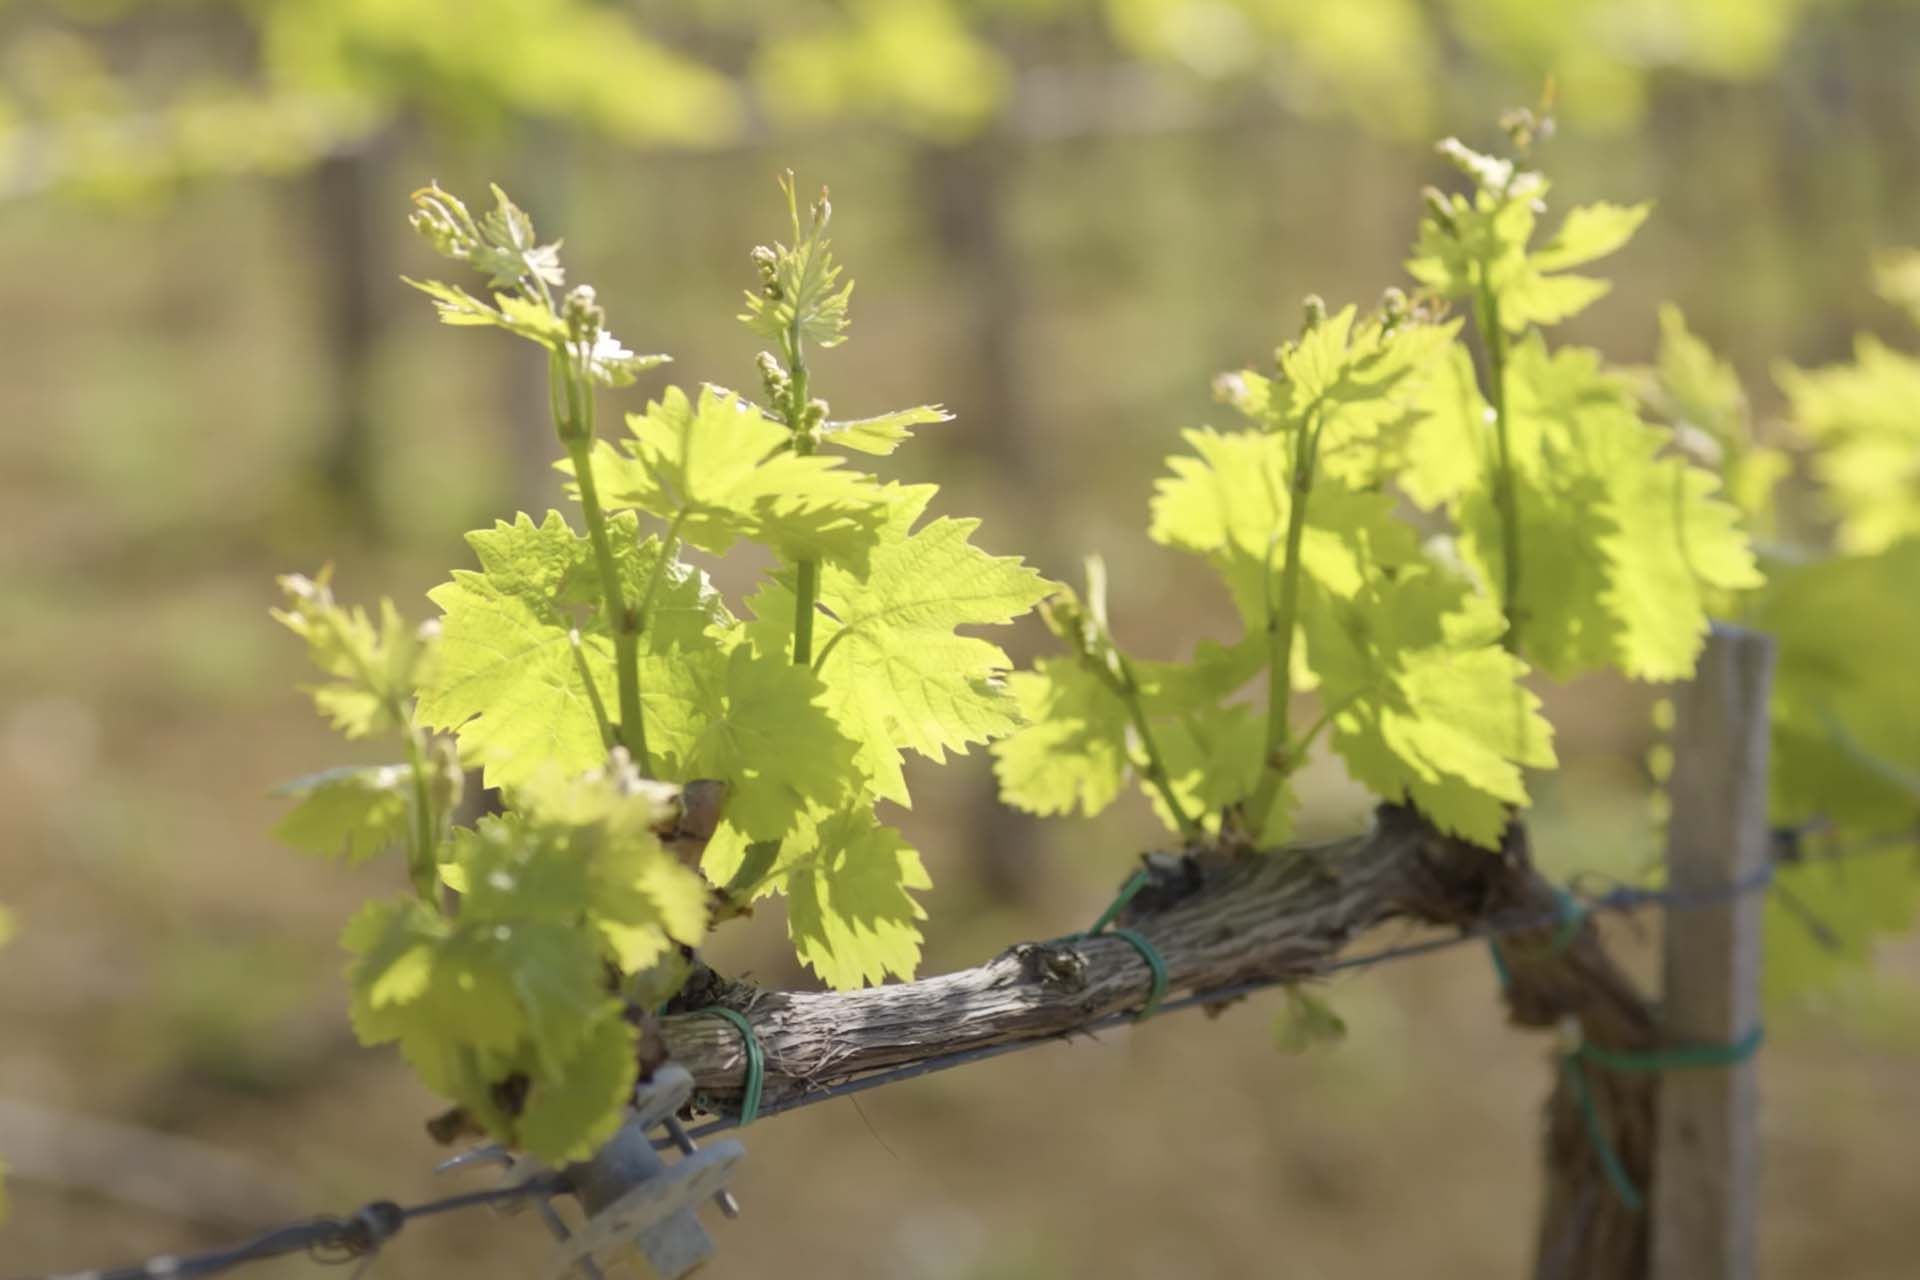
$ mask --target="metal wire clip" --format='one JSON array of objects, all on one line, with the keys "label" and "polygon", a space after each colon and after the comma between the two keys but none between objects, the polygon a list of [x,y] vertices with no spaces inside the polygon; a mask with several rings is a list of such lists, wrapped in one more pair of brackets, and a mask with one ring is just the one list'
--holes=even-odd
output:
[{"label": "metal wire clip", "polygon": [[[670,1122],[693,1095],[693,1078],[683,1067],[668,1063],[637,1090],[633,1109],[619,1131],[590,1160],[569,1166],[563,1171],[588,1217],[579,1229],[560,1243],[545,1274],[555,1280],[586,1264],[610,1264],[628,1249],[636,1249],[660,1280],[680,1280],[713,1256],[716,1247],[694,1212],[701,1201],[715,1197],[730,1216],[738,1211],[724,1187],[745,1152],[739,1141],[727,1139],[699,1148]],[[682,1158],[669,1165],[656,1149],[649,1131],[666,1124]]]}]

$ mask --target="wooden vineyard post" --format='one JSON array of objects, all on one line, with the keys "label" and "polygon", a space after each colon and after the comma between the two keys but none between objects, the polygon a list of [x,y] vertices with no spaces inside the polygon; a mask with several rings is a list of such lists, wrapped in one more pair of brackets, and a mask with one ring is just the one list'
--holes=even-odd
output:
[{"label": "wooden vineyard post", "polygon": [[[1709,895],[1727,885],[1755,883],[1770,863],[1770,836],[1767,817],[1768,710],[1773,659],[1772,640],[1756,632],[1717,626],[1707,640],[1693,682],[1677,691],[1668,870],[1671,891]],[[1752,1057],[1728,1065],[1666,1071],[1659,1091],[1651,1211],[1653,1280],[1747,1280],[1755,1274],[1758,1182],[1757,1069]],[[1669,908],[1664,924],[1663,1040],[1670,1045],[1737,1045],[1760,1027],[1760,974],[1764,893],[1748,891],[1695,906]]]}]

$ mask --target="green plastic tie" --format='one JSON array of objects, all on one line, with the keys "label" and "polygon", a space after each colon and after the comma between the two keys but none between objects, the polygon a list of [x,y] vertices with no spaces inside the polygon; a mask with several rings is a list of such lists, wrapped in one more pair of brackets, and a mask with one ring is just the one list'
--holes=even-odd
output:
[{"label": "green plastic tie", "polygon": [[733,1024],[742,1037],[746,1058],[746,1070],[737,1122],[742,1128],[752,1123],[758,1116],[764,1083],[765,1065],[763,1052],[756,1033],[750,1021],[740,1012],[731,1008],[714,1005],[695,1012],[721,1018]]},{"label": "green plastic tie", "polygon": [[1105,936],[1121,938],[1132,946],[1150,970],[1151,984],[1148,999],[1135,1016],[1143,1018],[1153,1015],[1168,989],[1170,980],[1165,960],[1151,941],[1137,931],[1122,927],[1112,927],[1114,921],[1134,898],[1152,880],[1147,868],[1141,868],[1124,884],[1116,896],[1088,930],[1078,936],[1084,939]]},{"label": "green plastic tie", "polygon": [[[1564,1064],[1591,1144],[1605,1176],[1619,1200],[1633,1213],[1644,1209],[1644,1198],[1628,1175],[1602,1124],[1594,1094],[1582,1066],[1583,1061],[1619,1073],[1657,1073],[1671,1070],[1700,1069],[1734,1066],[1751,1058],[1764,1042],[1764,1028],[1758,1027],[1734,1043],[1677,1045],[1646,1051],[1609,1050],[1584,1041],[1563,1055]],[[1555,955],[1566,951],[1590,913],[1590,907],[1565,888],[1553,888],[1559,919],[1549,944]],[[1489,956],[1503,990],[1511,985],[1511,975],[1496,936],[1486,939]]]},{"label": "green plastic tie", "polygon": [[1105,931],[1104,935],[1123,939],[1133,946],[1151,971],[1152,983],[1148,997],[1136,1016],[1143,1019],[1153,1015],[1167,992],[1169,984],[1169,974],[1163,958],[1153,944],[1141,934],[1129,928],[1115,927]]},{"label": "green plastic tie", "polygon": [[1725,1068],[1752,1059],[1764,1042],[1764,1027],[1757,1026],[1740,1040],[1724,1044],[1685,1044],[1644,1051],[1608,1050],[1585,1041],[1563,1056],[1589,1136],[1607,1178],[1622,1203],[1636,1213],[1644,1207],[1643,1198],[1626,1173],[1601,1124],[1596,1105],[1581,1064],[1583,1060],[1617,1073],[1648,1074],[1676,1070]]},{"label": "green plastic tie", "polygon": [[1589,907],[1564,888],[1555,886],[1553,890],[1560,916],[1560,921],[1550,942],[1550,949],[1555,955],[1564,952],[1578,935],[1579,930],[1589,914]]},{"label": "green plastic tie", "polygon": [[1630,1212],[1639,1213],[1644,1207],[1643,1197],[1626,1172],[1601,1122],[1596,1103],[1580,1064],[1580,1050],[1564,1056],[1565,1066],[1587,1131],[1589,1142],[1595,1151],[1605,1175],[1615,1194]]},{"label": "green plastic tie", "polygon": [[1583,1042],[1573,1053],[1608,1070],[1622,1073],[1656,1073],[1672,1070],[1723,1068],[1737,1065],[1753,1057],[1764,1043],[1764,1027],[1757,1026],[1740,1040],[1725,1044],[1685,1044],[1638,1052],[1611,1050]]},{"label": "green plastic tie", "polygon": [[[1590,913],[1590,907],[1566,889],[1556,886],[1553,890],[1557,905],[1559,920],[1549,944],[1552,954],[1562,954],[1578,935],[1579,929]],[[1490,936],[1487,940],[1488,953],[1502,989],[1507,989],[1511,984],[1511,973],[1500,950],[1498,936]]]},{"label": "green plastic tie", "polygon": [[1133,899],[1150,881],[1150,873],[1142,867],[1124,884],[1114,899],[1086,932],[1086,936],[1098,935],[1107,929]]}]

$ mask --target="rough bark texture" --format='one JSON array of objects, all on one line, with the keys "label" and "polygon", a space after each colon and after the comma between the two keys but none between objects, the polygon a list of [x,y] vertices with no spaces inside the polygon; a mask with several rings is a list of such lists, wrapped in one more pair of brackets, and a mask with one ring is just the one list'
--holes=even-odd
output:
[{"label": "rough bark texture", "polygon": [[[1538,1280],[1635,1280],[1648,1274],[1648,1215],[1624,1203],[1606,1176],[1563,1059],[1563,1046],[1556,1045],[1550,1060],[1555,1079],[1547,1106],[1544,1204],[1537,1237],[1534,1274]],[[1658,1043],[1653,1009],[1609,958],[1592,923],[1585,920],[1566,938],[1558,927],[1511,935],[1496,941],[1508,979],[1506,994],[1510,1021],[1519,1026],[1558,1032],[1564,1024],[1598,1048],[1646,1052]],[[1478,920],[1552,917],[1561,903],[1554,886],[1531,869],[1523,830],[1514,830],[1499,858],[1485,857],[1478,868],[1456,848],[1438,867],[1463,914],[1453,919],[1429,916],[1432,921],[1470,927]],[[1586,1064],[1581,1068],[1604,1133],[1631,1184],[1644,1194],[1651,1181],[1658,1075],[1611,1073]]]},{"label": "rough bark texture", "polygon": [[[1497,943],[1509,979],[1506,996],[1514,1024],[1555,1031],[1571,1019],[1596,1046],[1642,1051],[1656,1044],[1655,1022],[1644,1000],[1607,957],[1590,922],[1566,934],[1552,922],[1561,902],[1552,885],[1532,870],[1521,830],[1496,855],[1442,838],[1403,810],[1382,809],[1374,830],[1360,837],[1272,854],[1157,861],[1153,883],[1136,898],[1120,922],[1148,937],[1167,963],[1171,992],[1204,992],[1251,979],[1307,979],[1323,974],[1350,940],[1395,921],[1468,929],[1544,921]],[[751,1020],[765,1057],[764,1107],[879,1070],[962,1051],[1064,1034],[1141,1005],[1150,990],[1150,973],[1134,948],[1119,938],[1095,937],[1016,946],[980,966],[915,982],[846,993],[773,991],[726,983],[699,998],[736,1008]],[[1537,1243],[1536,1276],[1558,1280],[1617,1280],[1646,1274],[1647,1219],[1621,1202],[1605,1176],[1557,1051],[1547,1119],[1545,1207]],[[728,1022],[695,1014],[669,1014],[659,1026],[665,1049],[692,1072],[703,1095],[724,1108],[737,1104],[746,1066],[741,1038]],[[1584,1067],[1602,1125],[1629,1178],[1644,1191],[1650,1178],[1657,1077],[1608,1073]]]}]

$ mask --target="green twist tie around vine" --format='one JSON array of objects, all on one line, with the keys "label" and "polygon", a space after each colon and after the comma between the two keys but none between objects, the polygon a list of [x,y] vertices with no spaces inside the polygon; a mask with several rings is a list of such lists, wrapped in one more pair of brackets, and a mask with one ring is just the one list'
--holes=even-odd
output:
[{"label": "green twist tie around vine", "polygon": [[1136,1016],[1143,1019],[1151,1016],[1157,1009],[1169,986],[1169,974],[1163,958],[1153,944],[1141,934],[1129,928],[1116,927],[1105,931],[1105,936],[1121,938],[1133,946],[1150,970],[1152,977],[1152,983],[1148,997]]},{"label": "green twist tie around vine", "polygon": [[1559,914],[1559,923],[1550,942],[1550,949],[1555,954],[1563,953],[1572,943],[1589,913],[1589,906],[1564,888],[1555,885],[1553,890]]},{"label": "green twist tie around vine", "polygon": [[1638,1052],[1611,1050],[1583,1042],[1574,1054],[1613,1072],[1649,1074],[1673,1070],[1731,1067],[1752,1058],[1764,1042],[1764,1028],[1757,1026],[1740,1040],[1723,1044],[1685,1044]]},{"label": "green twist tie around vine", "polygon": [[1137,952],[1150,971],[1151,983],[1148,998],[1136,1016],[1144,1019],[1154,1013],[1168,990],[1170,979],[1164,959],[1151,941],[1137,931],[1122,927],[1112,927],[1114,921],[1130,902],[1151,880],[1149,872],[1142,867],[1125,883],[1114,899],[1082,937],[1113,936],[1128,942]]},{"label": "green twist tie around vine", "polygon": [[[1590,907],[1567,889],[1555,885],[1553,890],[1559,920],[1549,944],[1551,954],[1561,954],[1570,946],[1591,911]],[[1491,936],[1486,940],[1489,956],[1503,991],[1511,985],[1511,974],[1499,949],[1499,936]]]},{"label": "green twist tie around vine", "polygon": [[1107,929],[1132,900],[1150,881],[1150,873],[1142,867],[1124,884],[1112,901],[1085,933],[1089,937],[1100,934]]},{"label": "green twist tie around vine", "polygon": [[1675,1070],[1723,1068],[1737,1065],[1752,1058],[1764,1042],[1764,1028],[1757,1026],[1745,1036],[1731,1043],[1674,1045],[1646,1051],[1622,1051],[1603,1048],[1584,1041],[1564,1055],[1564,1061],[1589,1138],[1613,1191],[1630,1211],[1639,1212],[1644,1208],[1644,1199],[1627,1174],[1602,1125],[1594,1098],[1581,1065],[1583,1059],[1607,1070],[1627,1074],[1649,1074]]},{"label": "green twist tie around vine", "polygon": [[710,1006],[696,1012],[721,1018],[733,1024],[742,1037],[746,1058],[746,1069],[737,1123],[743,1128],[756,1120],[759,1111],[764,1083],[765,1065],[763,1052],[756,1033],[750,1021],[737,1010],[721,1006]]},{"label": "green twist tie around vine", "polygon": [[1580,1064],[1581,1051],[1577,1050],[1564,1056],[1564,1064],[1580,1110],[1590,1143],[1615,1194],[1630,1212],[1638,1213],[1644,1209],[1644,1199],[1624,1168],[1601,1121],[1593,1095]]}]

